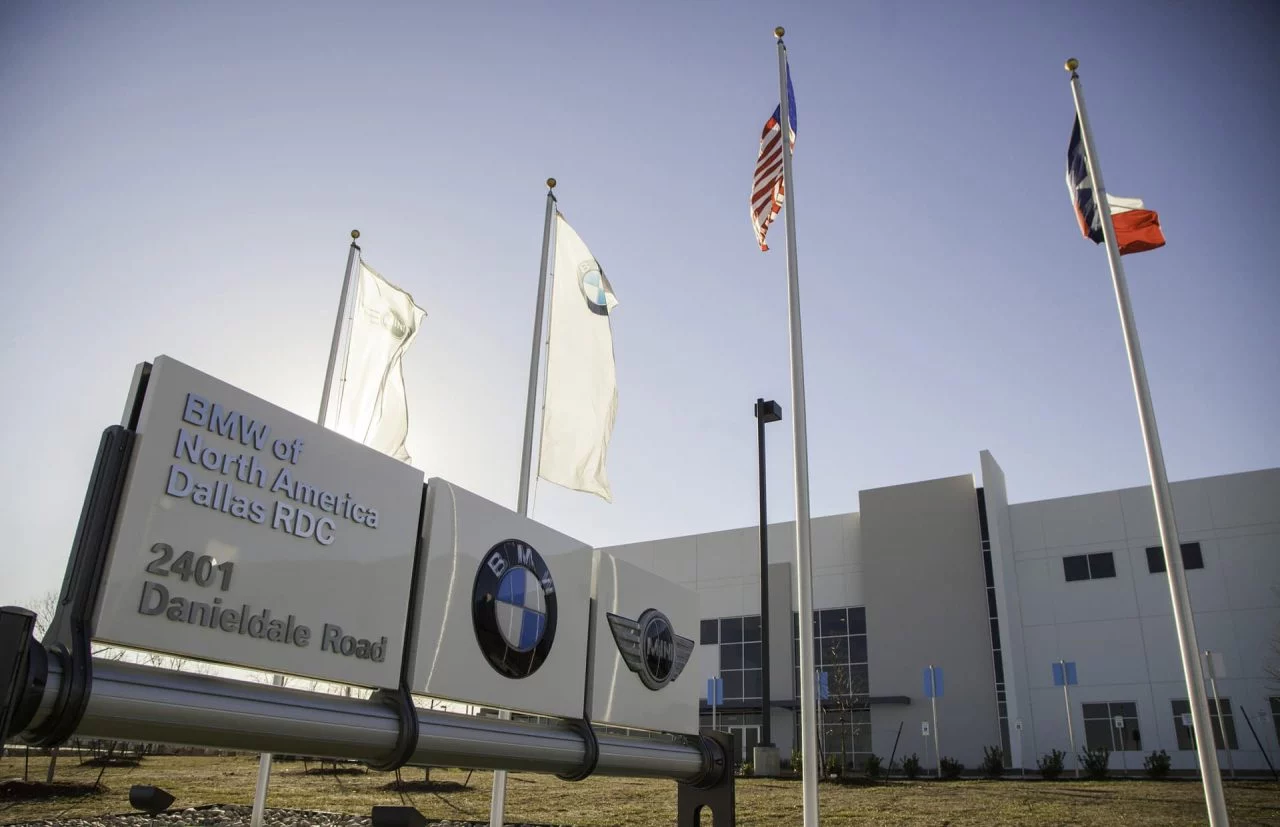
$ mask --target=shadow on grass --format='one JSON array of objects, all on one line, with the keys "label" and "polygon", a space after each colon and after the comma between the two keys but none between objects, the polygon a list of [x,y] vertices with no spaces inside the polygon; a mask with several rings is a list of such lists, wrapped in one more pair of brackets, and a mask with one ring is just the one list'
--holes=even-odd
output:
[{"label": "shadow on grass", "polygon": [[142,762],[142,758],[114,756],[110,757],[104,756],[91,758],[81,762],[81,766],[92,767],[124,767],[135,768],[141,766]]},{"label": "shadow on grass", "polygon": [[454,781],[414,780],[394,780],[381,786],[380,789],[395,792],[420,793],[455,793],[470,789],[465,785]]},{"label": "shadow on grass", "polygon": [[303,774],[313,776],[361,776],[369,774],[367,768],[359,766],[320,766],[318,767],[311,767],[304,769]]},{"label": "shadow on grass", "polygon": [[11,802],[44,800],[58,798],[86,797],[100,795],[110,791],[106,786],[77,782],[55,782],[51,783],[15,780],[0,782],[0,801]]}]

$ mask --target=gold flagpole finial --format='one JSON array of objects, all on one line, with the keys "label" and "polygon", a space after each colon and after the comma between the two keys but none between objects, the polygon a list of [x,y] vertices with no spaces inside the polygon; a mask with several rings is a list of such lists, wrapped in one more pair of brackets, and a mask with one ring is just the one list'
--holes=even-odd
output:
[{"label": "gold flagpole finial", "polygon": [[557,184],[556,178],[549,178],[545,181],[549,189],[554,189]]},{"label": "gold flagpole finial", "polygon": [[1069,58],[1065,63],[1065,68],[1067,72],[1075,73],[1079,65],[1079,61],[1075,58]]},{"label": "gold flagpole finial", "polygon": [[776,37],[780,39],[785,35],[785,29],[781,26],[777,26],[774,31]]},{"label": "gold flagpole finial", "polygon": [[360,231],[357,229],[353,229],[350,234],[353,241],[353,243],[360,238]]}]

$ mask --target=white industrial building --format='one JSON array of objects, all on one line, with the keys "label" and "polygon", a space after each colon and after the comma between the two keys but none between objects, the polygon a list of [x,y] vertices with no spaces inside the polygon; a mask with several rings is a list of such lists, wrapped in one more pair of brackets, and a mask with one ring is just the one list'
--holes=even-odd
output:
[{"label": "white industrial building", "polygon": [[[1070,753],[1066,700],[1051,667],[1059,661],[1075,663],[1078,683],[1069,687],[1071,726],[1077,752],[1088,746],[1107,746],[1114,770],[1141,770],[1144,755],[1165,749],[1177,770],[1195,770],[1194,736],[1182,717],[1189,710],[1149,486],[1010,504],[1003,472],[988,451],[980,454],[980,481],[970,474],[858,492],[860,511],[812,519],[815,660],[827,675],[828,698],[819,718],[824,750],[857,765],[873,752],[885,762],[916,752],[926,768],[936,766],[933,740],[922,736],[922,721],[934,722],[921,674],[931,664],[945,675],[936,724],[940,752],[976,770],[985,746],[1004,745],[1008,765],[1035,770],[1037,758],[1055,748]],[[1222,771],[1264,772],[1280,758],[1280,468],[1177,482],[1172,487],[1199,646],[1218,655],[1222,671],[1216,680],[1227,744],[1215,731]],[[717,725],[737,734],[745,758],[759,738],[762,718],[760,640],[767,633],[771,652],[771,728],[784,764],[798,742],[794,523],[769,525],[770,627],[760,629],[759,528],[751,527],[618,546],[607,550],[699,592],[703,628],[689,679],[724,678],[724,704],[717,709]],[[711,709],[703,703],[703,726],[711,725]]]}]

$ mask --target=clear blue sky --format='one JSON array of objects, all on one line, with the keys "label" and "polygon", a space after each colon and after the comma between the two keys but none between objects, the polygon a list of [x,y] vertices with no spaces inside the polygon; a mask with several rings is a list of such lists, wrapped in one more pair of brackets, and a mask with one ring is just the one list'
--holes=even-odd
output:
[{"label": "clear blue sky", "polygon": [[1063,59],[1078,56],[1109,188],[1159,210],[1169,246],[1125,259],[1171,477],[1184,478],[1280,465],[1279,159],[1280,11],[1273,2],[735,3],[1,3],[0,8],[0,246],[6,253],[0,323],[0,382],[6,396],[0,438],[1,602],[21,601],[59,585],[101,428],[118,420],[133,364],[164,352],[308,417],[316,413],[349,230],[358,226],[368,262],[414,294],[431,315],[405,363],[413,426],[408,444],[419,467],[509,506],[514,503],[545,178],[557,176],[562,209],[605,267],[621,303],[613,319],[621,402],[609,463],[616,503],[539,485],[536,517],[597,545],[746,525],[756,519],[753,399],[778,397],[789,421],[770,427],[771,517],[793,515],[783,230],[770,254],[754,249],[746,203],[761,125],[778,101],[773,26],[786,25],[799,112],[796,182],[814,514],[855,511],[858,489],[977,471],[979,449],[995,452],[1015,502],[1145,483],[1148,477],[1104,251],[1079,237],[1062,175],[1073,109]]}]

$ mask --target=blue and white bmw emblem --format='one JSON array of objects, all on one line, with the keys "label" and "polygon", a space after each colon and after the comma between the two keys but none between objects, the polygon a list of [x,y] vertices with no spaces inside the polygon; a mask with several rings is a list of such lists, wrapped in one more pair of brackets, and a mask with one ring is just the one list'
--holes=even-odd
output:
[{"label": "blue and white bmw emblem", "polygon": [[493,668],[506,677],[518,679],[532,675],[543,664],[551,649],[556,630],[557,608],[554,581],[548,568],[538,552],[523,541],[512,539],[496,544],[485,556],[478,570],[473,590],[473,625],[480,648]]},{"label": "blue and white bmw emblem", "polygon": [[594,259],[590,259],[578,265],[578,277],[580,288],[590,311],[598,315],[608,315],[609,311],[608,299],[611,288],[598,262]]}]

